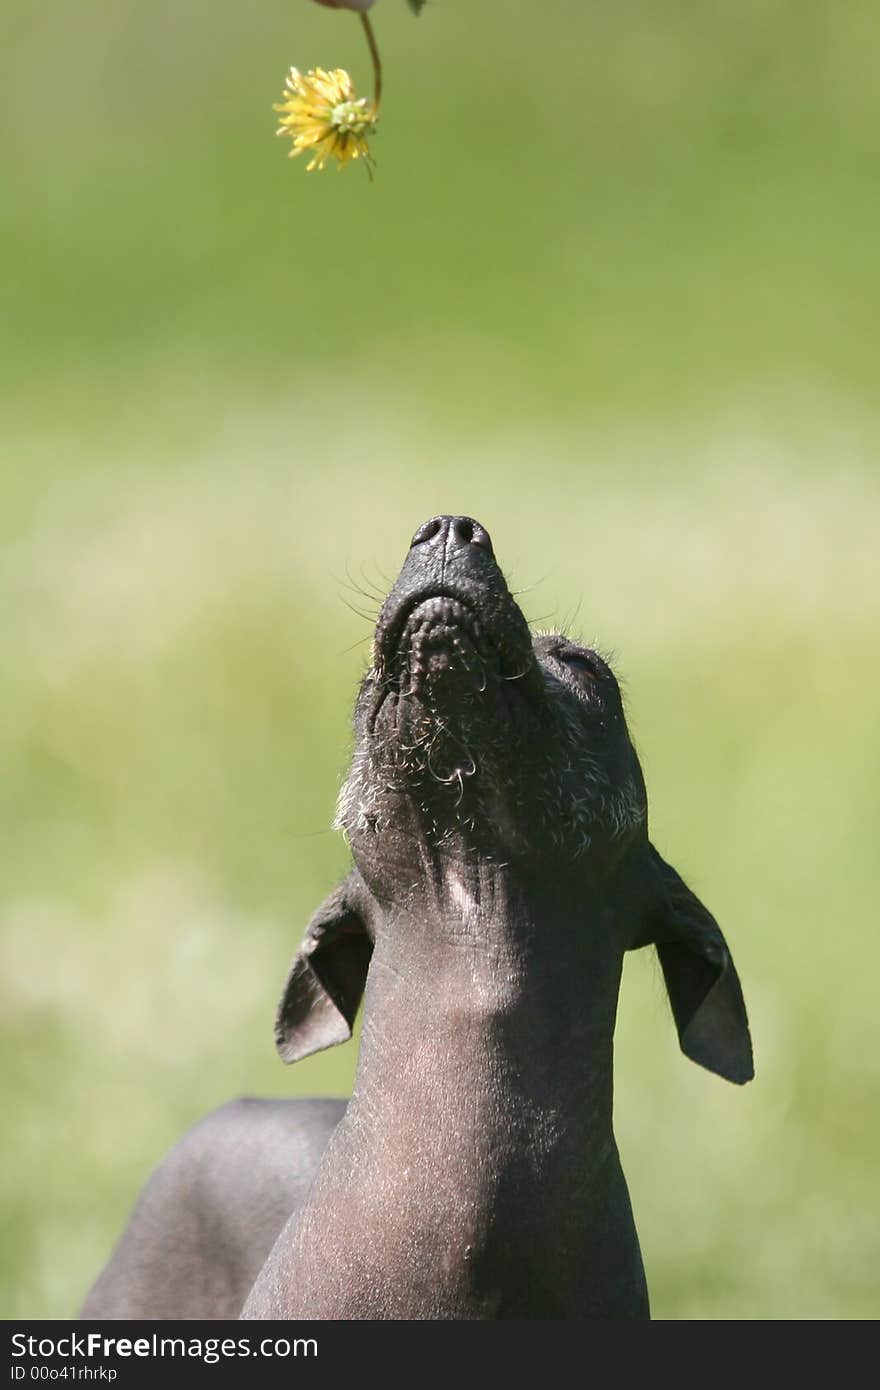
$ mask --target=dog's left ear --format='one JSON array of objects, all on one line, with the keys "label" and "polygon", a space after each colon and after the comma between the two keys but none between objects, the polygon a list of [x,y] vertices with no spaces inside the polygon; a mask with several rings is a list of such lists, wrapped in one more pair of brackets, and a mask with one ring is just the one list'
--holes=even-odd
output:
[{"label": "dog's left ear", "polygon": [[742,1085],[754,1076],[752,1047],[742,990],[727,944],[714,918],[674,869],[649,845],[651,887],[646,939],[656,944],[682,1051],[695,1062],[728,1080]]}]

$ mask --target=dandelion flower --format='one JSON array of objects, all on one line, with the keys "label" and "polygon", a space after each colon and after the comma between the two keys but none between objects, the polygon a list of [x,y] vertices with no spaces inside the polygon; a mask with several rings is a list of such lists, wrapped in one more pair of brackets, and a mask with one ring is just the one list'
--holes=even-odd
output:
[{"label": "dandelion flower", "polygon": [[291,67],[282,103],[273,106],[282,115],[277,134],[290,136],[293,141],[290,158],[309,152],[312,156],[307,170],[322,169],[329,158],[337,159],[340,168],[352,160],[363,158],[369,167],[372,159],[366,137],[376,129],[377,107],[366,98],[356,99],[351,78],[345,70],[316,68],[304,74]]}]

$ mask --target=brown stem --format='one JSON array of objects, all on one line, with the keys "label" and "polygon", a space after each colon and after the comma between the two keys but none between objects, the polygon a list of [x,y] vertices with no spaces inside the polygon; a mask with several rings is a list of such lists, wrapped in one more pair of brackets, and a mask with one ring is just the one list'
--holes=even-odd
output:
[{"label": "brown stem", "polygon": [[378,113],[382,90],[382,64],[373,28],[367,12],[361,12],[360,17],[369,47],[374,69],[374,108]]}]

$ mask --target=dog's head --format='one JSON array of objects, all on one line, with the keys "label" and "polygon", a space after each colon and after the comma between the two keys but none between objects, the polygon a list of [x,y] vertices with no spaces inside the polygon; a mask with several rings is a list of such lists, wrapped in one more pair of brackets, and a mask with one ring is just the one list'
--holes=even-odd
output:
[{"label": "dog's head", "polygon": [[355,710],[353,763],[339,799],[337,823],[349,839],[356,868],[314,916],[291,970],[278,1015],[278,1048],[288,1061],[349,1037],[375,939],[390,906],[406,898],[411,913],[427,883],[478,862],[533,884],[553,882],[556,901],[565,903],[571,931],[579,930],[578,914],[599,896],[613,901],[619,910],[597,915],[609,933],[609,951],[656,942],[683,1050],[695,1061],[738,1083],[752,1076],[751,1048],[740,985],[724,939],[714,919],[648,841],[646,791],[614,674],[601,655],[561,634],[533,634],[504,581],[486,530],[470,517],[433,517],[419,529],[377,622],[372,667],[363,678]]}]

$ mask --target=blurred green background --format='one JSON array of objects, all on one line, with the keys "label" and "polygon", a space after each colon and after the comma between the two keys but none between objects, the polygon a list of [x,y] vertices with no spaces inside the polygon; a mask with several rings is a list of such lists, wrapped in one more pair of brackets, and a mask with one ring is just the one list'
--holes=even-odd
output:
[{"label": "blurred green background", "polygon": [[877,899],[880,352],[880,12],[873,0],[716,0],[475,4],[436,0],[416,22],[400,0],[380,0],[373,12],[387,69],[375,183],[359,167],[308,175],[272,131],[287,66],[346,65],[369,90],[369,65],[356,18],[297,0],[12,2],[0,21],[8,65],[0,91],[2,312],[0,853],[3,987],[2,1315],[73,1317],[153,1165],[191,1122],[235,1094],[345,1093],[354,1068],[353,1046],[285,1071],[272,1050],[272,1012],[304,921],[346,867],[346,847],[329,828],[347,754],[351,705],[368,650],[370,600],[349,587],[385,590],[417,525],[436,511],[466,512],[484,521],[531,620],[573,627],[615,654],[651,794],[653,838],[718,915],[737,960],[752,1018],[759,1076],[741,1092],[680,1058],[653,952],[629,958],[618,1024],[616,1123],[658,1318],[859,1318],[879,1313]]}]

